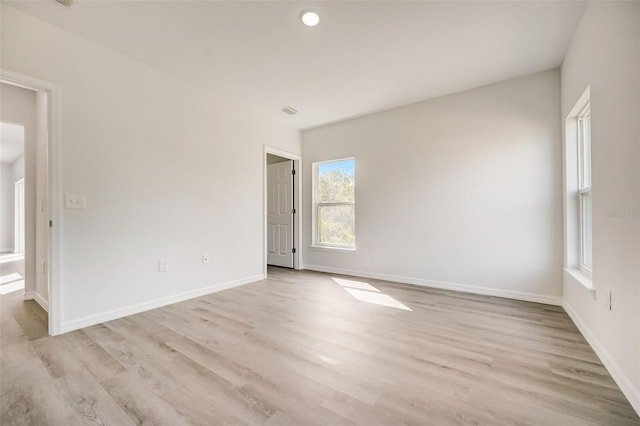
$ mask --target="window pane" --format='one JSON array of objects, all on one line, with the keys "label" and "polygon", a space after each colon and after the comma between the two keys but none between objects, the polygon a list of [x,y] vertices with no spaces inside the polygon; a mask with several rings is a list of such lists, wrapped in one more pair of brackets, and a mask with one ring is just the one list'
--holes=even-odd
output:
[{"label": "window pane", "polygon": [[590,113],[588,113],[582,118],[582,122],[583,130],[582,128],[583,148],[583,178],[582,187],[591,187],[591,145],[590,118]]},{"label": "window pane", "polygon": [[354,184],[355,180],[354,165],[354,159],[349,160],[345,160],[318,164],[317,169],[318,173],[317,180],[317,195],[316,202],[355,202],[355,191]]},{"label": "window pane", "polygon": [[590,269],[592,268],[592,200],[590,191],[585,193],[581,194],[581,236],[582,256],[581,263],[585,266]]},{"label": "window pane", "polygon": [[353,246],[355,243],[355,205],[324,206],[319,205],[317,212],[317,234],[318,242],[324,244],[332,244]]},{"label": "window pane", "polygon": [[590,117],[590,111],[588,105],[579,117],[578,124],[578,133],[579,141],[578,139],[579,155],[579,189],[587,188],[591,186],[591,140]]}]

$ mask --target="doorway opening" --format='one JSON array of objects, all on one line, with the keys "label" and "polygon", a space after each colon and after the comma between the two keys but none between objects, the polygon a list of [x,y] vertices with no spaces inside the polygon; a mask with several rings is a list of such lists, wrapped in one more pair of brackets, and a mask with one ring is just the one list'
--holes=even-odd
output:
[{"label": "doorway opening", "polygon": [[0,122],[0,295],[21,291],[24,295],[25,282],[24,237],[25,232],[24,189],[24,126],[20,124],[7,122]]},{"label": "doorway opening", "polygon": [[300,157],[296,155],[271,147],[265,146],[263,162],[264,170],[264,275],[267,276],[267,265],[296,269],[300,269],[301,261],[300,249],[301,245],[301,198]]},{"label": "doorway opening", "polygon": [[[44,311],[42,317],[48,319],[48,334],[55,335],[61,332],[57,293],[52,285],[52,272],[58,270],[51,267],[51,258],[56,252],[51,249],[53,239],[51,235],[54,216],[52,189],[58,188],[53,184],[50,152],[55,152],[53,143],[57,122],[54,118],[54,109],[58,98],[56,86],[27,76],[0,69],[0,143],[4,153],[6,144],[11,142],[11,135],[21,134],[23,150],[20,161],[11,163],[11,178],[8,185],[4,185],[7,161],[2,154],[2,205],[1,236],[3,240],[10,240],[13,258],[3,259],[0,255],[0,293],[5,294],[16,304],[21,299],[35,301]],[[12,131],[10,126],[20,126],[20,132]],[[4,203],[6,199],[10,191],[11,203]],[[23,281],[18,289],[18,276]],[[13,288],[3,285],[8,280]],[[4,219],[11,211],[11,220]]]}]

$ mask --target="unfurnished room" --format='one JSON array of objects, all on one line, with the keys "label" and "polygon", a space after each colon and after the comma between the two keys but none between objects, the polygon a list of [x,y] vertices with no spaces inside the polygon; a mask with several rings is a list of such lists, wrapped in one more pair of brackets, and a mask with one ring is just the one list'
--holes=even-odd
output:
[{"label": "unfurnished room", "polygon": [[640,1],[390,1],[0,0],[0,425],[563,425],[640,425]]}]

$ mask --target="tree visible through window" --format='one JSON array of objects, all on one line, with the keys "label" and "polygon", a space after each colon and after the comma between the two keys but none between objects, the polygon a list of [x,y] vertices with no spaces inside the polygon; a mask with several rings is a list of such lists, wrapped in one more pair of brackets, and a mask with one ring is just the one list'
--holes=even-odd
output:
[{"label": "tree visible through window", "polygon": [[346,247],[350,248],[355,247],[355,160],[352,158],[313,164],[314,172],[314,184],[315,191],[314,195],[315,213],[315,245]]}]

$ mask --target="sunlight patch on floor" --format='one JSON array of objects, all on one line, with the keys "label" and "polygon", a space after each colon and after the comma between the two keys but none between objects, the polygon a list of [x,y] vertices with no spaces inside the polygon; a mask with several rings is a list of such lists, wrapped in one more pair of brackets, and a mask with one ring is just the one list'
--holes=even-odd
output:
[{"label": "sunlight patch on floor", "polygon": [[365,282],[349,280],[338,278],[332,278],[334,281],[343,287],[347,287],[359,289],[363,290],[367,290],[376,292],[380,292],[380,290]]},{"label": "sunlight patch on floor", "polygon": [[383,306],[391,307],[403,310],[412,311],[410,308],[388,295],[383,293],[378,289],[366,282],[349,280],[338,278],[332,278],[336,283],[343,287],[343,289],[356,299],[365,302]]},{"label": "sunlight patch on floor", "polygon": [[11,283],[2,285],[0,287],[0,295],[4,295],[10,293],[20,290],[24,289],[24,280],[18,280],[20,281],[15,281]]},{"label": "sunlight patch on floor", "polygon": [[17,261],[25,259],[24,258],[24,254],[20,253],[4,253],[0,255],[0,263],[5,263]]},{"label": "sunlight patch on floor", "polygon": [[23,289],[24,289],[24,280],[22,276],[18,273],[12,273],[0,276],[0,295],[8,294],[9,293]]},{"label": "sunlight patch on floor", "polygon": [[23,277],[18,273],[13,273],[1,276],[0,277],[0,285],[2,285],[16,281],[23,279]]}]

